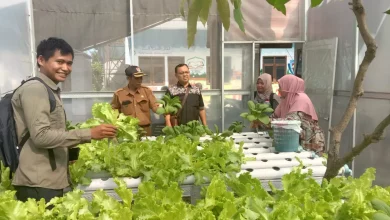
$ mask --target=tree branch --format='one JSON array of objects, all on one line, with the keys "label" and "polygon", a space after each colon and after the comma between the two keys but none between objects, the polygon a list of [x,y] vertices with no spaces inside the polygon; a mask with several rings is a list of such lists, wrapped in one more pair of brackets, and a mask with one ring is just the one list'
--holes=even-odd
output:
[{"label": "tree branch", "polygon": [[[351,96],[347,107],[339,123],[331,129],[332,135],[332,143],[328,152],[327,168],[324,177],[329,180],[337,175],[339,170],[346,162],[351,160],[376,139],[379,139],[375,132],[370,136],[365,137],[364,141],[350,152],[347,156],[340,160],[339,153],[342,135],[351,119],[357,106],[357,102],[364,92],[363,87],[363,82],[367,71],[371,63],[375,59],[377,47],[375,40],[370,33],[367,26],[365,10],[361,0],[352,0],[352,2],[348,4],[351,5],[357,21],[359,31],[367,48],[362,62],[359,67],[354,83]],[[382,131],[383,134],[384,127]]]},{"label": "tree branch", "polygon": [[341,164],[346,164],[352,161],[354,157],[358,156],[361,152],[371,144],[379,141],[382,139],[385,128],[390,125],[390,113],[386,118],[382,120],[380,124],[376,127],[372,134],[368,135],[366,135],[361,143],[353,148],[351,152],[341,159]]},{"label": "tree branch", "polygon": [[358,99],[362,96],[364,92],[363,87],[363,81],[369,66],[375,57],[377,48],[375,40],[370,33],[367,26],[365,10],[362,4],[361,0],[353,0],[350,4],[357,20],[358,26],[359,31],[367,47],[365,55],[362,62],[359,67],[357,75],[355,79],[353,88],[351,96],[346,110],[342,118],[338,124],[333,128],[332,127],[332,132],[334,136],[333,140],[333,144],[336,152],[339,152],[339,143],[341,139],[341,135],[344,131],[353,115],[356,108]]}]

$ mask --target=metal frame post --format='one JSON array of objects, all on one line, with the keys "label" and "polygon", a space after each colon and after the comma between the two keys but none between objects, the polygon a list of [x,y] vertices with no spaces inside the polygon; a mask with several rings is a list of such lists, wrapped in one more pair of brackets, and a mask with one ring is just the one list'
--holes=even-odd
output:
[{"label": "metal frame post", "polygon": [[135,56],[134,58],[135,54],[134,41],[134,20],[133,16],[134,18],[133,9],[133,0],[130,0],[130,27],[131,25],[130,29],[131,33],[130,32],[131,36],[131,64],[134,65],[135,63]]},{"label": "metal frame post", "polygon": [[29,30],[30,40],[30,53],[32,65],[32,74],[33,76],[37,76],[37,68],[36,61],[35,57],[36,57],[35,38],[34,18],[33,11],[33,4],[32,0],[28,0],[27,2],[27,6],[28,14],[27,13],[28,19]]}]

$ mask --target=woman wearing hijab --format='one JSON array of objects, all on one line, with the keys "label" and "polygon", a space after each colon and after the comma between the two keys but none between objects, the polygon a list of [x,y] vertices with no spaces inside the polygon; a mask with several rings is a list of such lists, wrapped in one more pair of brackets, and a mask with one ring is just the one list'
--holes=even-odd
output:
[{"label": "woman wearing hijab", "polygon": [[[257,82],[257,91],[254,92],[254,102],[263,104],[264,103],[269,104],[271,108],[275,110],[277,107],[280,101],[279,96],[274,93],[273,94],[272,83],[272,77],[271,75],[267,73],[263,73],[258,77]],[[254,129],[267,130],[271,128],[268,126],[262,125],[259,121],[256,121],[252,122],[251,127]]]},{"label": "woman wearing hijab", "polygon": [[324,134],[318,123],[318,117],[316,113],[315,109],[309,97],[304,93],[305,87],[304,80],[301,79],[293,75],[286,75],[279,80],[279,89],[281,98],[281,102],[276,109],[273,116],[275,118],[283,118],[289,120],[297,120],[301,121],[301,126],[302,130],[301,137],[301,144],[303,148],[314,151],[320,153],[324,151],[325,142],[324,138]]},{"label": "woman wearing hijab", "polygon": [[273,94],[272,83],[272,77],[271,75],[267,73],[263,73],[258,77],[257,82],[257,90],[254,94],[254,101],[258,103],[265,103],[270,104],[271,108],[276,109],[280,101],[278,96],[274,93]]}]

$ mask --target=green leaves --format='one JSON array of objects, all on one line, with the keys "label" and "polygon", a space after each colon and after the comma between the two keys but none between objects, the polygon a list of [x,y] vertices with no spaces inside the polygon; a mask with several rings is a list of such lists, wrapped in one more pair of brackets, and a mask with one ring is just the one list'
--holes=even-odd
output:
[{"label": "green leaves", "polygon": [[238,121],[233,122],[229,127],[228,130],[236,133],[241,133],[244,127],[245,127],[242,122]]},{"label": "green leaves", "polygon": [[372,220],[390,220],[390,216],[387,215],[383,213],[379,212],[378,212],[374,214],[372,218]]},{"label": "green leaves", "polygon": [[[198,18],[204,25],[207,23],[209,15],[213,0],[194,0],[190,1],[187,1],[189,6],[188,16],[187,21],[187,43],[189,48],[194,45],[194,41],[197,30],[197,24]],[[218,13],[221,20],[223,24],[224,30],[228,31],[230,27],[230,9],[229,0],[216,0]],[[244,23],[244,18],[241,10],[241,6],[242,0],[230,0],[234,7],[233,12],[233,16],[241,31],[245,32]],[[184,0],[181,0],[180,12],[183,17],[185,16],[184,9]]]},{"label": "green leaves", "polygon": [[[70,167],[72,178],[74,182],[79,183],[85,180],[86,171],[93,171],[97,172],[106,171],[114,177],[131,177],[136,178],[140,177],[145,181],[154,181],[157,187],[165,187],[169,185],[173,182],[177,182],[181,183],[187,177],[191,175],[195,175],[197,184],[202,184],[206,178],[210,178],[214,175],[220,173],[236,173],[240,171],[240,167],[243,162],[243,157],[242,148],[236,149],[233,140],[227,141],[224,139],[230,136],[233,132],[228,131],[218,134],[218,138],[213,141],[208,141],[198,146],[199,142],[184,135],[180,135],[166,139],[160,137],[155,141],[145,141],[133,143],[122,142],[114,147],[108,147],[108,140],[100,141],[95,141],[90,144],[85,144],[80,146],[80,159]],[[194,122],[187,126],[196,133],[200,122]],[[164,132],[171,132],[175,133],[175,128],[167,127]],[[116,183],[121,187],[121,183]],[[131,195],[126,195],[129,199]]]},{"label": "green leaves", "polygon": [[[194,41],[197,30],[197,22],[199,17],[201,22],[205,25],[207,21],[212,3],[213,0],[186,0],[189,6],[187,22],[187,43],[189,48],[194,45]],[[228,31],[230,27],[230,6],[228,0],[216,0],[218,12],[220,18],[223,24],[224,29]],[[229,0],[234,7],[233,12],[233,16],[241,31],[245,32],[244,22],[245,20],[243,15],[241,9],[242,0]],[[277,10],[281,12],[286,16],[286,9],[285,4],[289,2],[289,0],[266,0],[271,5]],[[321,4],[324,0],[311,0],[311,8],[315,7]],[[184,7],[185,0],[181,0],[180,9],[180,14],[185,18]],[[390,14],[390,9],[384,13]]]},{"label": "green leaves", "polygon": [[185,0],[181,0],[180,9],[180,13],[183,18],[185,18],[185,14],[184,9]]},{"label": "green leaves", "polygon": [[[198,17],[204,26],[207,22],[213,0],[193,0],[189,2],[189,8],[187,20],[187,43],[189,48],[194,45],[195,37],[197,30]],[[229,30],[230,24],[230,8],[228,0],[217,0],[217,8],[219,16],[224,26],[225,30]],[[242,22],[242,16],[241,12],[238,7],[235,17],[237,17],[237,20]],[[184,4],[182,0],[181,7],[181,11],[182,17],[184,14]],[[241,4],[237,4],[237,6],[239,5]],[[242,26],[243,29],[243,23]]]},{"label": "green leaves", "polygon": [[99,119],[100,120],[104,123],[115,125],[116,122],[119,115],[119,114],[118,110],[114,110],[109,103],[95,103],[92,107],[92,114],[95,119]]},{"label": "green leaves", "polygon": [[[117,188],[114,189],[122,201],[118,201],[101,189],[94,192],[92,201],[87,201],[84,197],[83,192],[77,189],[66,194],[62,198],[55,197],[46,205],[44,199],[37,201],[31,199],[26,202],[20,202],[15,199],[15,191],[5,191],[0,193],[0,219],[44,220],[55,219],[85,220],[102,219],[120,220],[135,219],[186,219],[190,220],[197,219],[201,220],[222,219],[337,219],[373,219],[378,220],[389,219],[390,190],[377,186],[372,186],[375,170],[370,167],[359,179],[340,177],[336,177],[329,182],[325,181],[321,186],[312,176],[313,172],[309,169],[305,171],[302,163],[282,178],[283,190],[278,190],[270,183],[273,194],[268,193],[263,187],[261,182],[246,172],[237,177],[235,171],[241,169],[231,165],[243,159],[239,156],[241,151],[236,152],[230,149],[231,145],[227,142],[221,143],[211,142],[203,146],[191,157],[187,157],[185,145],[172,149],[183,158],[182,164],[193,164],[194,175],[199,184],[204,182],[204,176],[210,180],[209,185],[201,189],[202,198],[198,200],[196,205],[192,205],[183,201],[183,192],[178,182],[174,181],[164,185],[159,184],[164,175],[173,175],[169,168],[165,166],[166,172],[161,172],[159,180],[142,182],[138,187],[138,193],[133,196],[132,189],[128,189],[126,184],[123,180],[114,178]],[[166,156],[170,157],[165,164],[175,163],[177,157]],[[170,141],[165,149],[169,149],[172,143]],[[178,143],[187,139],[177,139]],[[51,205],[53,209],[45,209]],[[149,164],[154,167],[159,164]]]},{"label": "green leaves", "polygon": [[177,183],[173,183],[172,185],[165,189],[155,189],[156,185],[152,182],[142,183],[139,187],[139,193],[135,196],[134,205],[133,212],[134,210],[134,219],[162,219],[166,220],[171,219],[190,219],[192,208],[191,206],[185,203],[182,199],[182,192]]},{"label": "green leaves", "polygon": [[386,14],[390,14],[390,9],[384,12]]},{"label": "green leaves", "polygon": [[250,114],[250,116],[249,114],[246,118],[251,122],[255,121],[256,120],[257,120],[256,116]]},{"label": "green leaves", "polygon": [[159,107],[156,111],[156,113],[160,115],[165,114],[165,109],[161,107]]},{"label": "green leaves", "polygon": [[270,123],[270,119],[268,115],[273,112],[273,109],[269,107],[269,105],[268,104],[264,104],[258,103],[256,104],[252,101],[248,101],[248,107],[250,111],[248,114],[248,112],[239,114],[241,115],[239,116],[247,119],[247,120],[251,122],[258,121],[266,125]]},{"label": "green leaves", "polygon": [[170,114],[174,115],[182,108],[180,99],[176,96],[172,98],[168,95],[164,95],[162,99],[157,101],[158,103],[162,104],[162,107],[159,107],[156,112],[156,113],[161,115],[164,114]]},{"label": "green leaves", "polygon": [[219,129],[217,125],[214,125],[215,131],[215,133],[211,132],[212,131],[207,131],[207,134],[211,136],[212,141],[217,142],[222,142],[226,140],[226,138],[227,138],[233,135],[233,131],[230,130],[224,131],[221,133],[220,134]]},{"label": "green leaves", "polygon": [[311,8],[313,8],[319,5],[324,1],[322,0],[311,0]]},{"label": "green leaves", "polygon": [[234,11],[233,9],[234,18],[239,27],[242,32],[245,32],[244,24],[243,21],[244,23],[244,18],[241,11],[241,0],[234,0]]},{"label": "green leaves", "polygon": [[389,205],[388,205],[383,201],[379,199],[373,199],[371,202],[372,207],[376,210],[379,211],[380,211],[387,215],[390,220],[390,209]]},{"label": "green leaves", "polygon": [[211,132],[207,126],[202,125],[199,121],[195,120],[187,123],[188,124],[183,124],[178,126],[170,127],[166,127],[162,129],[162,131],[165,135],[165,139],[168,140],[172,138],[174,138],[180,135],[183,135],[194,141],[199,141],[199,138],[207,134],[211,133]]},{"label": "green leaves", "polygon": [[264,109],[263,112],[266,113],[272,113],[275,111],[271,108],[268,108],[268,107]]},{"label": "green leaves", "polygon": [[79,128],[79,124],[74,125],[73,126],[71,121],[70,121],[66,121],[66,129],[67,131]]},{"label": "green leaves", "polygon": [[127,188],[127,186],[124,181],[117,178],[114,179],[114,180],[118,187],[116,189],[115,187],[115,192],[121,197],[123,202],[126,207],[130,209],[132,204],[133,199],[133,195],[132,190]]},{"label": "green leaves", "polygon": [[248,106],[250,110],[254,110],[256,107],[254,102],[252,101],[248,101]]},{"label": "green leaves", "polygon": [[267,115],[263,115],[259,117],[258,116],[258,120],[262,123],[266,125],[270,123],[270,119]]},{"label": "green leaves", "polygon": [[228,1],[229,0],[217,0],[217,8],[219,16],[223,24],[225,30],[228,31],[230,26],[230,7]]},{"label": "green leaves", "polygon": [[189,49],[194,43],[195,37],[197,30],[197,24],[198,18],[202,9],[203,5],[203,0],[193,0],[191,5],[190,5],[188,14],[187,23],[187,42]]},{"label": "green leaves", "polygon": [[4,191],[13,189],[12,182],[12,180],[10,178],[11,175],[10,168],[4,166],[2,161],[0,159],[0,169],[1,173],[0,182],[0,193]]},{"label": "green leaves", "polygon": [[286,15],[286,9],[285,4],[289,2],[289,0],[268,0],[266,1],[276,9],[281,12],[285,15]]},{"label": "green leaves", "polygon": [[246,112],[242,113],[241,112],[240,117],[241,117],[245,118],[250,114]]},{"label": "green leaves", "polygon": [[202,0],[202,2],[203,2],[201,11],[199,17],[203,25],[205,25],[207,22],[209,14],[210,9],[212,4],[212,0]]},{"label": "green leaves", "polygon": [[118,110],[112,108],[109,103],[95,103],[92,107],[92,112],[93,118],[89,119],[85,122],[79,125],[80,128],[91,128],[99,125],[104,123],[107,124],[112,124],[118,128],[117,134],[117,138],[119,142],[126,141],[134,141],[138,140],[139,136],[139,120],[130,116],[127,116],[122,113],[119,114]]}]

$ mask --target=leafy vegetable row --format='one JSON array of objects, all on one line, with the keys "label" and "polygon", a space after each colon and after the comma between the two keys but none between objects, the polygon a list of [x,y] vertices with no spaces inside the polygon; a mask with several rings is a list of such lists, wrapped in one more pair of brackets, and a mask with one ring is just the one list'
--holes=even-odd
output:
[{"label": "leafy vegetable row", "polygon": [[[311,171],[303,172],[305,168],[301,165],[289,174],[285,175],[282,179],[284,191],[278,190],[269,182],[272,194],[268,193],[257,179],[252,178],[248,172],[237,177],[217,174],[212,179],[210,185],[202,188],[202,198],[194,205],[184,202],[182,198],[183,194],[177,182],[171,182],[165,186],[161,187],[157,183],[149,181],[141,183],[138,188],[138,193],[134,195],[122,180],[115,179],[117,187],[115,191],[123,202],[117,201],[102,190],[98,190],[93,193],[92,201],[87,201],[83,196],[83,191],[77,190],[67,193],[63,198],[55,198],[46,204],[43,199],[39,201],[31,200],[24,203],[14,199],[15,192],[9,190],[0,192],[0,219],[24,220],[41,219],[46,220],[50,219],[69,220],[77,219],[84,220],[100,219],[108,220],[141,219],[150,220],[154,219],[201,220],[227,219],[238,220],[246,219],[251,220],[274,220],[297,219],[307,220],[316,219],[330,220],[359,219],[366,220],[373,219],[377,220],[389,218],[390,189],[372,185],[375,175],[375,169],[369,168],[359,179],[347,178],[335,178],[320,185],[311,177]],[[44,209],[52,205],[52,209]]]}]

